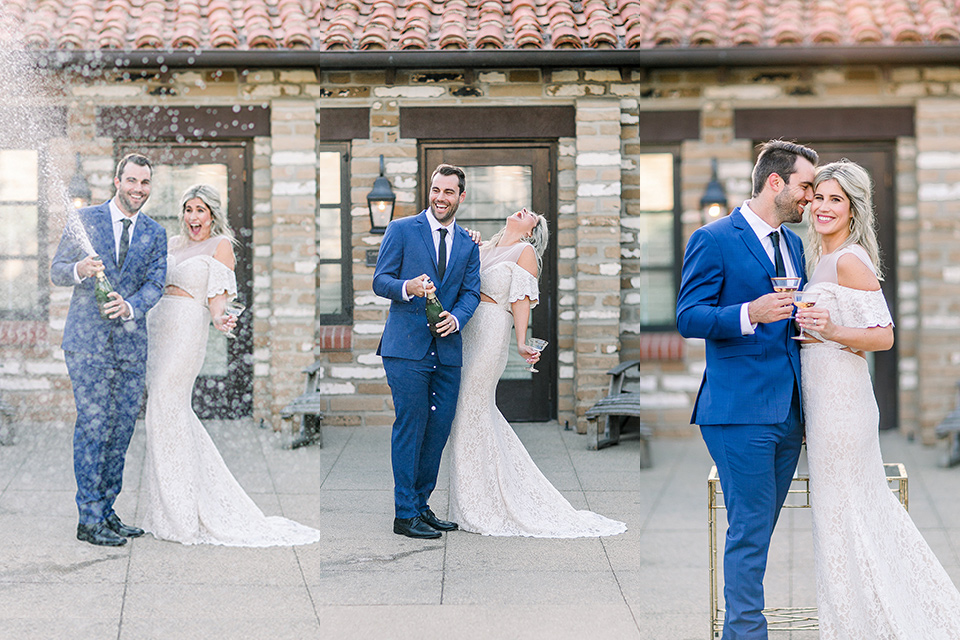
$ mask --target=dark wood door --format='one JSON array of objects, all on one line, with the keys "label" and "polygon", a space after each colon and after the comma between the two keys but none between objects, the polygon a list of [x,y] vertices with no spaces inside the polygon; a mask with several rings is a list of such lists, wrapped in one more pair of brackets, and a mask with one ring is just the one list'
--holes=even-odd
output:
[{"label": "dark wood door", "polygon": [[549,222],[551,239],[543,258],[543,268],[540,278],[540,301],[532,313],[528,334],[550,341],[534,374],[526,370],[526,364],[516,351],[515,342],[511,339],[510,356],[497,390],[497,405],[507,420],[518,422],[551,420],[556,417],[557,376],[556,269],[557,262],[555,192],[553,181],[554,148],[550,143],[490,144],[467,145],[458,143],[455,147],[441,144],[424,144],[421,148],[421,178],[420,209],[428,206],[427,196],[431,176],[438,163],[449,163],[463,168],[466,174],[466,198],[457,215],[458,224],[480,231],[487,239],[503,226],[506,217],[525,206],[546,216]]},{"label": "dark wood door", "polygon": [[235,247],[238,298],[248,309],[238,318],[237,339],[229,339],[210,325],[206,359],[193,390],[193,408],[200,418],[233,419],[252,416],[253,379],[252,334],[252,208],[249,204],[247,177],[250,154],[246,143],[186,144],[156,142],[148,144],[120,144],[118,157],[132,150],[147,155],[153,165],[153,182],[151,196],[143,210],[166,228],[169,237],[179,234],[179,200],[184,190],[193,184],[204,183],[214,186],[219,192],[238,243]]},{"label": "dark wood door", "polygon": [[[894,180],[895,162],[895,144],[886,142],[874,143],[814,142],[809,145],[818,151],[821,166],[844,158],[861,165],[868,171],[874,182],[873,202],[876,214],[878,238],[884,277],[880,285],[896,324],[897,318],[896,224],[896,196]],[[896,429],[899,423],[898,402],[899,378],[897,341],[889,351],[869,354],[874,389],[880,412],[880,429]],[[809,222],[806,218],[802,226],[801,237],[805,237]]]}]

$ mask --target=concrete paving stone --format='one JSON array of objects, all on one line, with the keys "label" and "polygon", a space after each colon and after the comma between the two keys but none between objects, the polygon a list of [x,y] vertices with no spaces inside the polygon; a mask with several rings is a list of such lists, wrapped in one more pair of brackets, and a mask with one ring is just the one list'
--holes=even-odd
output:
[{"label": "concrete paving stone", "polygon": [[[279,493],[278,497],[285,515],[293,519],[308,517],[312,519],[320,517],[353,517],[359,514],[375,514],[381,517],[388,516],[392,518],[394,510],[394,498],[392,489],[374,490],[356,489],[354,490],[326,490],[316,494],[291,494]],[[435,511],[439,516],[440,509],[436,507]]]},{"label": "concrete paving stone", "polygon": [[583,491],[589,509],[608,517],[623,521],[628,518],[633,522],[643,522],[656,501],[656,497],[649,492],[636,490],[628,491]]},{"label": "concrete paving stone", "polygon": [[571,468],[566,470],[556,470],[549,468],[540,468],[540,470],[550,483],[558,490],[562,492],[569,491],[581,491],[585,488],[584,479],[579,476],[576,471]]},{"label": "concrete paving stone", "polygon": [[[0,583],[48,583],[81,584],[122,583],[126,581],[129,562],[129,552],[125,549],[104,548],[82,543],[74,539],[55,544],[20,543],[4,544],[0,549]],[[27,545],[33,546],[29,553],[24,553]]]},{"label": "concrete paving stone", "polygon": [[127,585],[123,609],[124,625],[166,619],[192,620],[215,619],[226,621],[257,621],[272,620],[279,624],[285,619],[308,619],[315,614],[305,586],[182,584],[131,583]]},{"label": "concrete paving stone", "polygon": [[595,471],[581,476],[581,488],[585,491],[634,491],[643,486],[647,486],[647,479],[645,470],[639,468],[635,470],[619,471]]},{"label": "concrete paving stone", "polygon": [[25,619],[2,619],[2,637],[21,640],[47,640],[63,638],[69,638],[73,640],[100,640],[117,637],[120,624],[119,613],[116,618],[96,619],[56,617],[43,618],[39,617],[33,617]]},{"label": "concrete paving stone", "polygon": [[306,581],[312,601],[316,606],[337,605],[441,605],[445,576],[443,571],[394,571],[388,572],[332,571],[320,571],[306,575]]},{"label": "concrete paving stone", "polygon": [[482,604],[486,605],[503,604],[537,606],[571,603],[600,605],[623,601],[616,579],[607,571],[536,571],[532,570],[508,571],[487,569],[476,571],[447,570],[443,588],[443,605]]},{"label": "concrete paving stone", "polygon": [[708,565],[707,531],[643,531],[634,536],[613,536],[603,539],[603,545],[610,563],[614,567],[645,567],[653,565],[700,568],[705,571]]},{"label": "concrete paving stone", "polygon": [[[322,481],[322,490],[345,490],[361,488],[375,489],[393,488],[393,474],[389,466],[369,470],[342,468],[337,464]],[[278,491],[283,491],[283,486],[278,479],[275,479]]]},{"label": "concrete paving stone", "polygon": [[48,583],[0,583],[0,630],[5,628],[4,621],[14,619],[52,619],[56,618],[94,620],[119,620],[123,604],[124,584],[110,583],[86,583],[82,584]]},{"label": "concrete paving stone", "polygon": [[0,538],[4,541],[2,546],[15,548],[20,552],[35,547],[73,545],[86,544],[76,540],[77,522],[76,516],[68,517],[8,515],[0,518]]},{"label": "concrete paving stone", "polygon": [[391,532],[389,537],[366,539],[334,539],[295,548],[301,571],[309,582],[309,576],[328,571],[357,571],[380,572],[411,571],[442,571],[444,563],[445,540],[417,540],[396,535]]},{"label": "concrete paving stone", "polygon": [[252,619],[248,618],[232,619],[201,617],[193,617],[161,619],[130,619],[125,615],[119,635],[115,633],[111,635],[119,640],[169,640],[175,638],[196,639],[263,640],[298,640],[313,639],[324,640],[340,637],[349,637],[348,633],[331,632],[315,616],[295,618],[284,615],[282,608],[271,616],[263,619]]},{"label": "concrete paving stone", "polygon": [[705,615],[696,617],[683,614],[669,613],[661,613],[653,614],[642,612],[637,615],[637,625],[639,633],[644,640],[704,640],[711,637],[710,630],[709,617]]},{"label": "concrete paving stone", "polygon": [[610,571],[610,564],[600,538],[553,539],[518,537],[497,537],[461,532],[455,532],[446,535],[446,554],[445,569],[454,571]]},{"label": "concrete paving stone", "polygon": [[0,494],[0,516],[7,515],[13,515],[33,517],[39,516],[70,517],[76,519],[77,515],[77,507],[75,501],[75,490],[68,491],[46,490],[32,490],[28,491],[11,489]]},{"label": "concrete paving stone", "polygon": [[304,584],[297,557],[291,547],[237,548],[212,545],[183,545],[178,543],[158,540],[149,535],[132,541],[129,566],[129,579],[131,583],[202,585],[248,585],[295,586]]},{"label": "concrete paving stone", "polygon": [[616,576],[621,588],[624,598],[634,612],[653,613],[682,613],[707,615],[709,611],[709,575],[706,568],[680,567],[665,565],[653,565],[636,569],[616,570]]},{"label": "concrete paving stone", "polygon": [[598,605],[582,605],[576,602],[559,605],[464,605],[368,607],[318,607],[318,616],[326,629],[350,629],[350,640],[420,640],[427,638],[454,636],[458,640],[544,640],[598,638],[605,640],[646,640],[638,632],[629,608],[622,604]]}]

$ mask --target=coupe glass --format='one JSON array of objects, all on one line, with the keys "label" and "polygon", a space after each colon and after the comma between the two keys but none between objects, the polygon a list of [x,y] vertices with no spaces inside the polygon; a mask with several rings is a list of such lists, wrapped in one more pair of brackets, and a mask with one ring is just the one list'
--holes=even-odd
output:
[{"label": "coupe glass", "polygon": [[[798,310],[813,307],[816,303],[819,297],[819,291],[794,291],[794,304]],[[807,338],[802,326],[800,328],[800,333],[796,336],[792,336],[792,339],[797,340],[802,340]]]},{"label": "coupe glass", "polygon": [[797,277],[772,277],[771,281],[775,292],[782,293],[794,292],[798,290],[801,278]]},{"label": "coupe glass", "polygon": [[[548,341],[542,339],[536,338],[531,337],[526,340],[526,345],[530,348],[538,352],[542,352],[544,348],[548,345]],[[532,363],[526,370],[534,373],[539,371]]]},{"label": "coupe glass", "polygon": [[[229,300],[225,306],[225,312],[229,315],[238,318],[244,311],[246,307],[235,300]],[[235,339],[237,336],[232,330],[224,333],[226,337]]]}]

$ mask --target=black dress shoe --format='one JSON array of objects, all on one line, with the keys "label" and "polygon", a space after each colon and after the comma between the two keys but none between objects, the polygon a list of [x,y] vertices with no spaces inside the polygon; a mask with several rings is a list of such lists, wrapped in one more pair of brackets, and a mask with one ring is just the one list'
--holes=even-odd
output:
[{"label": "black dress shoe", "polygon": [[425,539],[435,539],[441,537],[441,533],[428,525],[418,516],[417,517],[406,519],[395,518],[394,523],[394,533],[412,538]]},{"label": "black dress shoe", "polygon": [[144,535],[144,530],[139,528],[123,524],[117,515],[113,514],[104,521],[109,530],[118,535],[125,538],[135,538]]},{"label": "black dress shoe", "polygon": [[429,509],[428,509],[420,515],[422,521],[437,531],[451,531],[458,530],[459,528],[458,524],[450,521],[441,520]]},{"label": "black dress shoe", "polygon": [[121,546],[126,544],[126,539],[118,535],[108,528],[105,522],[101,522],[94,525],[87,525],[79,524],[77,528],[77,539],[83,541],[100,546]]}]

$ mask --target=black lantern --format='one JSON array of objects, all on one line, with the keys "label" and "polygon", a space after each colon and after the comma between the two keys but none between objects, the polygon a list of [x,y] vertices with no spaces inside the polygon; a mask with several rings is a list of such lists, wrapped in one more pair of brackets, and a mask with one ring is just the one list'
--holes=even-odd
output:
[{"label": "black lantern", "polygon": [[371,226],[371,233],[380,234],[385,233],[387,225],[392,219],[396,197],[387,178],[384,177],[384,157],[380,154],[380,175],[375,181],[372,189],[367,196]]},{"label": "black lantern", "polygon": [[711,178],[700,201],[703,223],[705,224],[717,219],[727,214],[727,198],[722,184],[718,181],[717,174],[717,161],[715,157],[711,160],[712,166],[712,173]]},{"label": "black lantern", "polygon": [[75,172],[70,181],[67,194],[74,208],[79,209],[89,205],[92,198],[91,190],[82,170],[81,159],[81,155],[78,151],[76,154],[76,165]]}]

